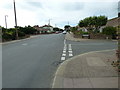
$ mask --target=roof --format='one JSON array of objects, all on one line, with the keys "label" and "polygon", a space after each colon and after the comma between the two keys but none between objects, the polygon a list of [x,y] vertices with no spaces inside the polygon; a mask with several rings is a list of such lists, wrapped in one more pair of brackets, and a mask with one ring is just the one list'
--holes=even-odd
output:
[{"label": "roof", "polygon": [[107,26],[111,26],[115,27],[120,26],[120,17],[118,17],[108,20],[108,21],[106,25]]},{"label": "roof", "polygon": [[50,25],[43,25],[45,26],[40,26],[43,27],[53,27]]}]

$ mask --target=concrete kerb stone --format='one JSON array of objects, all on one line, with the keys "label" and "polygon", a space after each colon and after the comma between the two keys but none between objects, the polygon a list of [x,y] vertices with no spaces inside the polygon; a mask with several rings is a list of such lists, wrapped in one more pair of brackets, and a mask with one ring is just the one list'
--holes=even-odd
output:
[{"label": "concrete kerb stone", "polygon": [[52,88],[59,88],[57,87],[62,88],[63,88],[63,84],[62,86],[63,82],[63,78],[64,80],[63,73],[65,71],[66,65],[67,65],[69,61],[74,60],[79,57],[93,53],[104,52],[110,51],[114,51],[116,49],[110,49],[108,50],[107,50],[93,51],[89,52],[75,56],[67,60],[60,64],[55,74],[54,80],[53,81]]}]

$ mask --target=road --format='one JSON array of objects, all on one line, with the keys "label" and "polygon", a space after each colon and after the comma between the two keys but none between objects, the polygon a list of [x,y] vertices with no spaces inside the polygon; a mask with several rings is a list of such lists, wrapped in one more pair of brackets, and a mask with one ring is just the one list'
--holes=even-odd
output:
[{"label": "road", "polygon": [[[112,41],[96,40],[85,41],[77,42],[70,41],[64,40],[65,36],[66,35],[60,34],[52,34],[50,35],[41,35],[35,38],[34,38],[27,40],[12,43],[3,45],[2,50],[2,76],[2,87],[5,88],[51,88],[54,76],[55,73],[58,66],[58,64],[61,60],[63,61],[73,56],[83,53],[91,51],[112,49],[116,49],[117,47],[117,46],[116,42]],[[66,51],[65,53],[64,51],[65,49]],[[66,44],[66,48],[63,47],[65,47]],[[68,52],[71,51],[73,52]]]}]

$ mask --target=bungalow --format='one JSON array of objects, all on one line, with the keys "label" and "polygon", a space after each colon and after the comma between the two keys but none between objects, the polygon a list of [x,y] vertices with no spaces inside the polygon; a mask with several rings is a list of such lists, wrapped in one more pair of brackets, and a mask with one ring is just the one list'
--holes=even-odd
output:
[{"label": "bungalow", "polygon": [[49,25],[45,25],[40,27],[37,25],[35,25],[34,28],[37,29],[37,30],[39,34],[46,33],[52,33],[53,31],[53,27]]},{"label": "bungalow", "polygon": [[111,19],[107,21],[106,25],[101,27],[100,30],[101,33],[102,31],[102,29],[108,26],[111,26],[116,27],[120,26],[120,17],[116,17],[116,18]]}]

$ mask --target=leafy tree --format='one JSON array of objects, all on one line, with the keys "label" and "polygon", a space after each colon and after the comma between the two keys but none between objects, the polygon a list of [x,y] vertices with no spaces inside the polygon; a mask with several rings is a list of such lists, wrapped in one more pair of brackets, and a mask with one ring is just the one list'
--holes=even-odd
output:
[{"label": "leafy tree", "polygon": [[70,25],[65,25],[64,28],[65,30],[70,31]]},{"label": "leafy tree", "polygon": [[60,29],[56,27],[52,29],[54,30],[52,31],[59,31]]},{"label": "leafy tree", "polygon": [[29,35],[32,34],[36,34],[37,30],[29,25],[30,26],[20,27],[19,26],[19,31]]},{"label": "leafy tree", "polygon": [[107,17],[105,16],[95,16],[91,17],[88,17],[78,22],[80,23],[78,25],[81,27],[86,27],[88,30],[88,32],[93,32],[97,33],[100,27],[106,24],[107,22]]},{"label": "leafy tree", "polygon": [[73,32],[77,31],[79,29],[76,27],[72,27],[71,30]]}]

